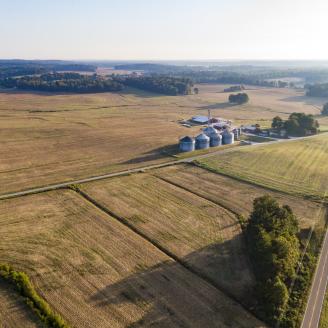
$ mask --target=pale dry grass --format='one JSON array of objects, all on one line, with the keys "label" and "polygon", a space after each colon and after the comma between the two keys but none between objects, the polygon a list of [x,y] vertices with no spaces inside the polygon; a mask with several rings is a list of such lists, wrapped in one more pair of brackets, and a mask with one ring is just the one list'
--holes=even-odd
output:
[{"label": "pale dry grass", "polygon": [[142,327],[156,325],[156,327],[209,327],[214,323],[222,327],[261,327],[259,322],[223,294],[172,260],[159,250],[117,221],[96,208],[73,191],[55,191],[0,202],[0,262],[12,264],[16,269],[24,271],[29,274],[37,290],[55,310],[59,312],[73,327]]},{"label": "pale dry grass", "polygon": [[[16,92],[0,92],[0,154],[0,194],[53,183],[145,165],[170,159],[163,151],[168,146],[177,144],[178,138],[186,134],[195,135],[200,132],[200,126],[189,129],[181,126],[176,122],[181,119],[188,119],[194,115],[207,115],[207,109],[212,107],[212,115],[233,119],[237,124],[258,122],[267,125],[274,116],[279,115],[285,118],[293,111],[301,111],[318,115],[322,100],[303,97],[301,91],[282,89],[260,89],[247,90],[251,98],[250,103],[243,106],[231,106],[227,104],[228,94],[221,92],[227,85],[199,85],[200,95],[170,97],[157,95],[130,89],[126,92],[82,95]],[[327,119],[323,118],[323,123],[328,125]]]},{"label": "pale dry grass", "polygon": [[247,303],[254,281],[245,252],[245,246],[241,233],[241,229],[235,215],[208,201],[158,179],[148,174],[137,174],[134,175],[85,184],[81,187],[88,195],[114,213],[124,218],[133,226],[202,274],[208,277],[230,294]]}]

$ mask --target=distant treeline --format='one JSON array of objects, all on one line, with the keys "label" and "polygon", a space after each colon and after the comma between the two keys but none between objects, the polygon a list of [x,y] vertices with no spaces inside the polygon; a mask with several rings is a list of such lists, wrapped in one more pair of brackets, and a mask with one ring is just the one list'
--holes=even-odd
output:
[{"label": "distant treeline", "polygon": [[323,83],[325,84],[320,84],[306,85],[305,87],[307,90],[306,94],[308,95],[306,96],[319,97],[328,97],[328,83]]},{"label": "distant treeline", "polygon": [[155,75],[153,76],[136,76],[116,77],[117,81],[125,85],[147,91],[169,95],[187,95],[192,93],[193,82],[189,79],[185,78],[178,78],[160,75]]},{"label": "distant treeline", "polygon": [[39,76],[26,76],[19,78],[7,78],[0,81],[0,86],[7,88],[14,88],[26,90],[54,92],[90,93],[114,91],[119,91],[123,89],[123,85],[111,78],[105,78],[95,75],[83,75],[76,73],[57,73],[53,74],[43,74]]},{"label": "distant treeline", "polygon": [[[291,78],[298,78],[303,80],[307,83],[315,83],[328,82],[328,68],[322,68],[311,67],[305,68],[295,68],[266,66],[244,65],[226,65],[208,66],[168,65],[152,63],[133,63],[131,64],[118,65],[114,68],[133,71],[142,70],[146,74],[163,74],[178,77],[185,77],[191,79],[196,83],[217,83],[240,84],[244,84],[274,87],[285,87],[289,84],[281,79],[277,84],[278,79]],[[277,81],[269,81],[273,79]]]},{"label": "distant treeline", "polygon": [[154,76],[116,76],[114,75],[105,77],[94,74],[92,75],[84,75],[72,72],[65,73],[52,73],[14,78],[15,77],[0,79],[0,86],[6,88],[15,88],[25,90],[53,92],[93,93],[104,92],[110,92],[121,91],[126,86],[132,87],[147,91],[168,95],[185,95],[190,94],[193,84],[191,80],[183,78],[177,78],[158,75]]},{"label": "distant treeline", "polygon": [[95,72],[97,67],[93,65],[76,63],[75,62],[59,61],[41,61],[9,60],[0,60],[0,78],[16,77],[21,76],[30,75],[43,74],[58,71],[73,71],[77,72],[81,71],[88,72]]}]

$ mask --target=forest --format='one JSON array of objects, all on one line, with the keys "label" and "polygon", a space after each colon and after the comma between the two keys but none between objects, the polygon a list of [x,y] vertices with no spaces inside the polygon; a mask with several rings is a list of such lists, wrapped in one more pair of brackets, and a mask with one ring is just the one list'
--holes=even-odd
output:
[{"label": "forest", "polygon": [[307,96],[318,97],[328,97],[328,83],[322,83],[324,84],[320,84],[306,85],[305,87],[307,91],[306,94]]},{"label": "forest", "polygon": [[26,90],[54,92],[90,93],[97,92],[119,91],[123,89],[123,85],[120,83],[110,78],[105,78],[95,75],[83,75],[76,73],[55,73],[53,74],[49,73],[47,74],[43,74],[39,76],[26,76],[18,78],[8,78],[0,80],[0,86],[7,88],[14,88]]}]

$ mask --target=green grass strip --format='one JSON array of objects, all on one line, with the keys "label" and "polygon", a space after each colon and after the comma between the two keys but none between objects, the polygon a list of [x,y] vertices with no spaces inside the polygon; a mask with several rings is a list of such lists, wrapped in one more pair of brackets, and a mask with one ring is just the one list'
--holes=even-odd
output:
[{"label": "green grass strip", "polygon": [[0,278],[13,285],[16,289],[26,300],[27,305],[35,312],[40,319],[47,327],[62,328],[69,328],[69,326],[60,315],[55,313],[50,307],[48,303],[41,297],[37,293],[35,289],[28,276],[24,272],[16,271],[9,265],[5,264],[0,264]]}]

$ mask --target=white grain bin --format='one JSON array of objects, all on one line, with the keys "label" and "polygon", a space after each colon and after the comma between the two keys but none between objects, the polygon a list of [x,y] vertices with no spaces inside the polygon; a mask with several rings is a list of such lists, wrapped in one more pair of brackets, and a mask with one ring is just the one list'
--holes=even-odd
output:
[{"label": "white grain bin", "polygon": [[210,147],[214,147],[219,146],[222,144],[222,137],[214,127],[210,127],[210,126],[203,130],[204,134],[206,134],[210,139]]},{"label": "white grain bin", "polygon": [[185,136],[179,140],[179,147],[181,152],[190,152],[195,150],[195,141],[192,137],[188,136]]},{"label": "white grain bin", "polygon": [[222,143],[225,144],[233,144],[234,142],[234,133],[230,132],[227,130],[225,130],[222,135]]},{"label": "white grain bin", "polygon": [[199,135],[195,138],[195,143],[196,149],[205,149],[209,148],[210,140],[210,138],[205,134],[203,133]]}]

